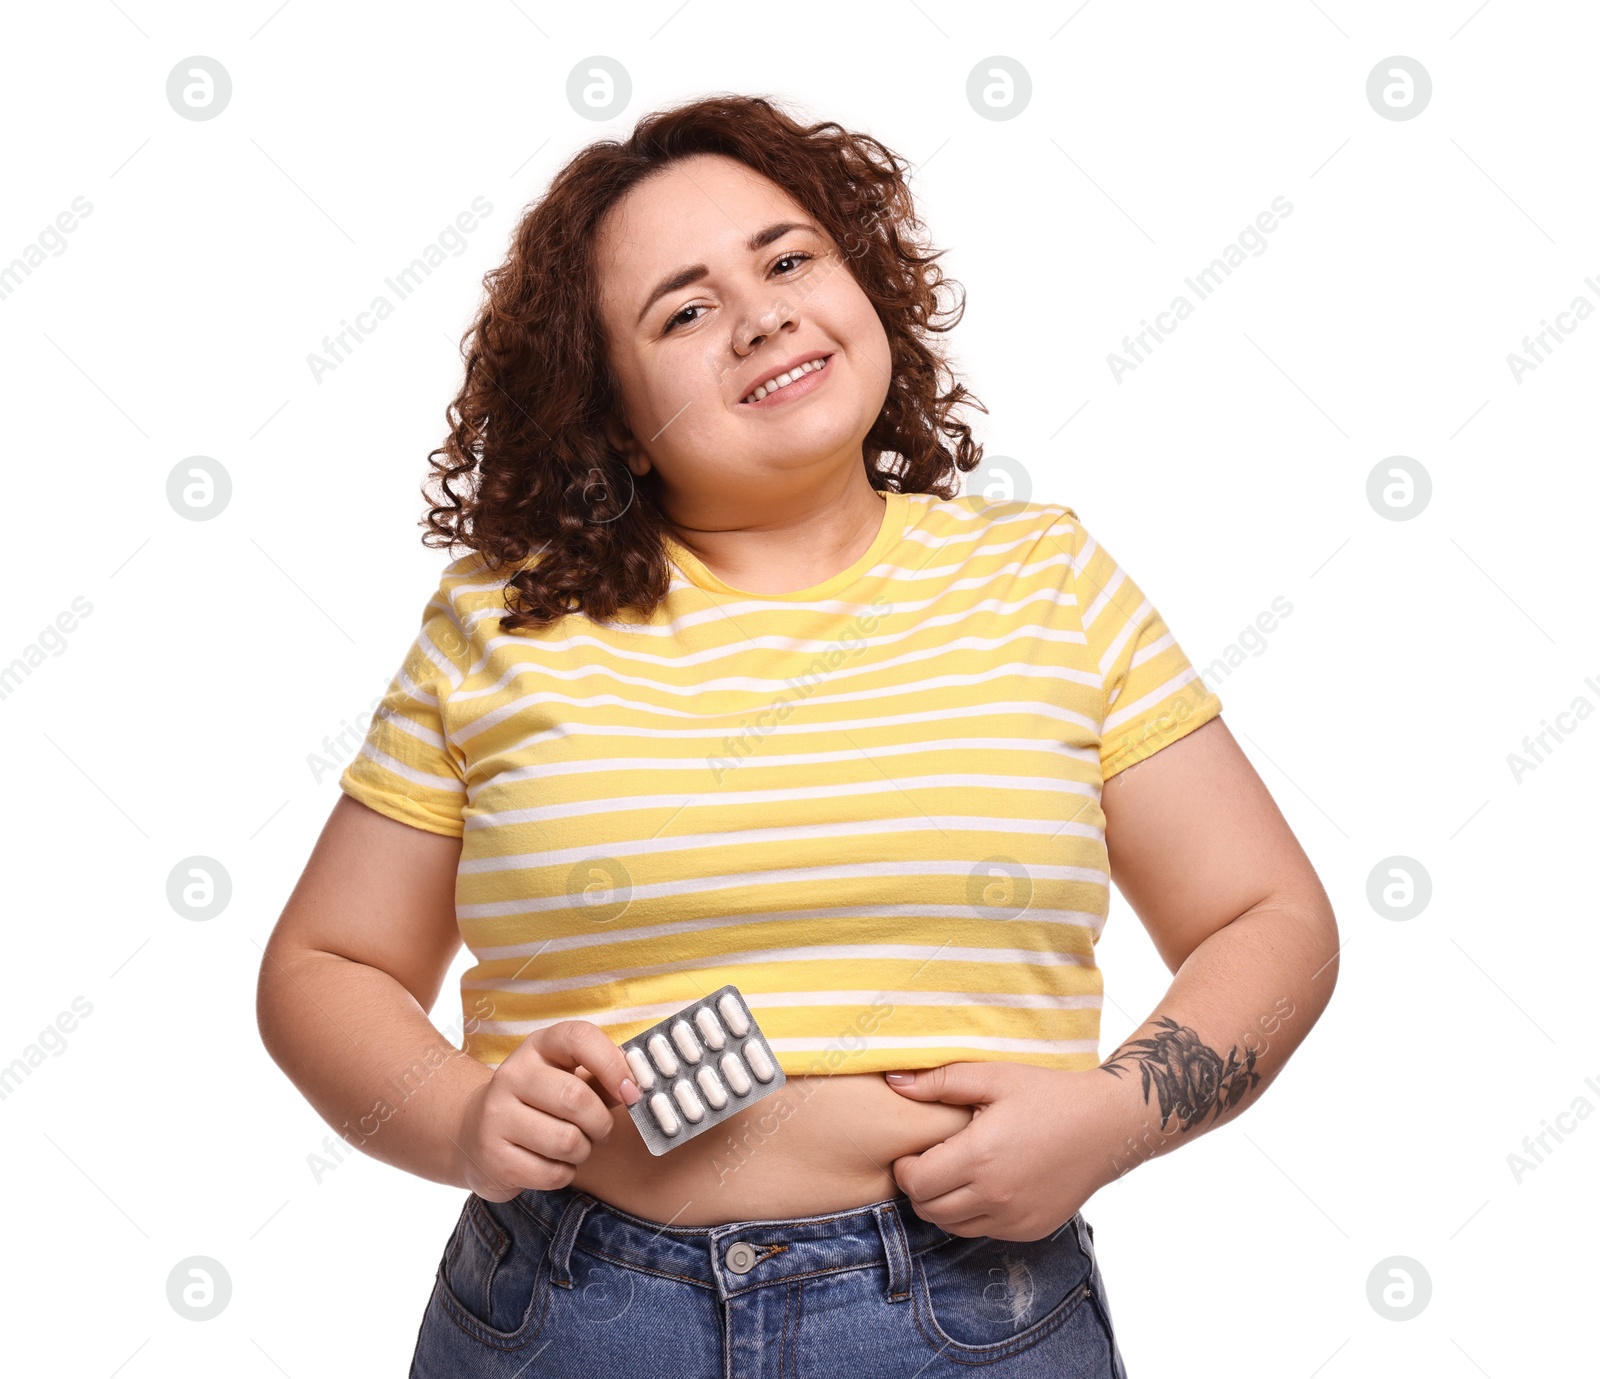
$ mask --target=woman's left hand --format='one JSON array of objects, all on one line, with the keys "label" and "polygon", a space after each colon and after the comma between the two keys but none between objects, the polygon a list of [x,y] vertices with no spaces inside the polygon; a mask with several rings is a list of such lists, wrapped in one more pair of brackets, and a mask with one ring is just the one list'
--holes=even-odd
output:
[{"label": "woman's left hand", "polygon": [[1013,1062],[957,1062],[916,1071],[912,1085],[887,1084],[909,1100],[972,1105],[975,1114],[965,1128],[921,1153],[901,1156],[891,1163],[895,1180],[912,1201],[918,1216],[955,1235],[1028,1241],[1047,1237],[1075,1215],[1094,1192],[1118,1176],[1124,1142],[1137,1118],[1137,1091],[1130,1100],[1128,1084],[1097,1070],[1060,1070]]}]

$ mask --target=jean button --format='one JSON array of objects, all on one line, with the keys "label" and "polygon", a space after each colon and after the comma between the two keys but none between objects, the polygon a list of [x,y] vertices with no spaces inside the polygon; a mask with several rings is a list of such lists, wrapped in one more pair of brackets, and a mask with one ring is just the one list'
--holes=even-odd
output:
[{"label": "jean button", "polygon": [[751,1270],[756,1262],[756,1252],[748,1242],[738,1241],[729,1246],[725,1254],[725,1263],[732,1272],[743,1275]]}]

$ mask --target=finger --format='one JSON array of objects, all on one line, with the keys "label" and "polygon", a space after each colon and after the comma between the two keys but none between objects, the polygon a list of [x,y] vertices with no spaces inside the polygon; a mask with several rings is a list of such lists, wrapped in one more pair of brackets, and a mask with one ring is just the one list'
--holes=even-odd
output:
[{"label": "finger", "polygon": [[631,1105],[638,1101],[641,1094],[633,1080],[630,1067],[621,1049],[593,1022],[578,1019],[562,1020],[535,1033],[531,1038],[538,1040],[539,1049],[547,1062],[572,1070],[582,1066],[594,1074],[597,1082],[613,1099],[610,1104]]},{"label": "finger", "polygon": [[493,1176],[519,1191],[529,1189],[548,1191],[567,1186],[575,1178],[576,1171],[573,1163],[549,1158],[520,1144],[508,1140],[503,1143],[500,1160]]},{"label": "finger", "polygon": [[589,1085],[607,1108],[611,1108],[621,1105],[627,1105],[609,1091],[603,1082],[597,1079],[591,1070],[581,1064],[576,1070],[576,1075]]},{"label": "finger", "polygon": [[956,1234],[966,1233],[952,1229],[957,1225],[976,1224],[986,1216],[989,1205],[980,1199],[973,1185],[968,1184],[930,1198],[919,1199],[912,1196],[914,1208],[918,1216]]},{"label": "finger", "polygon": [[982,1071],[990,1065],[982,1063],[960,1062],[924,1069],[897,1071],[894,1078],[911,1077],[911,1082],[885,1080],[899,1094],[913,1100],[970,1105],[987,1103],[993,1099],[992,1077]]},{"label": "finger", "polygon": [[988,1216],[978,1216],[957,1222],[939,1222],[940,1228],[952,1235],[964,1237],[988,1236],[992,1234],[991,1226],[994,1224]]},{"label": "finger", "polygon": [[[505,1141],[554,1162],[575,1166],[589,1158],[595,1143],[608,1137],[615,1124],[608,1111],[605,1116],[605,1127],[598,1135],[576,1123],[569,1112],[551,1112],[538,1105],[522,1103],[512,1111],[502,1132]],[[554,1076],[569,1076],[555,1072]]]},{"label": "finger", "polygon": [[[458,1147],[476,1170],[482,1180],[474,1186],[474,1191],[491,1200],[504,1201],[529,1188],[545,1190],[566,1186],[576,1174],[572,1164],[551,1160],[500,1135],[490,1149],[484,1149],[476,1156],[457,1143]],[[486,1161],[485,1155],[493,1160],[492,1164]]]},{"label": "finger", "polygon": [[974,1182],[973,1160],[964,1150],[966,1146],[955,1143],[967,1131],[960,1131],[949,1140],[943,1141],[918,1154],[904,1156],[894,1161],[894,1175],[901,1188],[915,1202],[927,1201]]},{"label": "finger", "polygon": [[[510,1137],[532,1148],[539,1147],[532,1135],[541,1133],[562,1147],[561,1157],[577,1163],[568,1151],[582,1149],[586,1158],[588,1142],[605,1140],[612,1133],[615,1123],[611,1112],[591,1085],[576,1074],[545,1064],[532,1064],[519,1070],[512,1078],[511,1088],[525,1113],[516,1116],[516,1133]],[[553,1131],[546,1121],[565,1123],[585,1142],[580,1145]]]}]

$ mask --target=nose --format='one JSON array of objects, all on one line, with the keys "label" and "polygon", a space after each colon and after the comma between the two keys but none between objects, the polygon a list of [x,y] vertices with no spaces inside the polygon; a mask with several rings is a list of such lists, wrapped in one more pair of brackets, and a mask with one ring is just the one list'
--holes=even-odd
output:
[{"label": "nose", "polygon": [[736,346],[742,357],[746,357],[770,335],[793,323],[799,307],[787,294],[780,291],[777,297],[768,299],[753,321],[747,319],[742,321],[736,336]]}]

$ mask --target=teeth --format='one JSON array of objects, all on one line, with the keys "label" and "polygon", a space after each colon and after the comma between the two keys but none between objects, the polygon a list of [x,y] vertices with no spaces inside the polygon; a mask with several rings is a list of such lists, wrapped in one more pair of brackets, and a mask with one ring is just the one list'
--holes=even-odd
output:
[{"label": "teeth", "polygon": [[788,373],[782,374],[757,388],[742,401],[749,402],[757,401],[798,378],[808,372],[815,371],[823,366],[825,359],[817,359],[801,365]]}]

